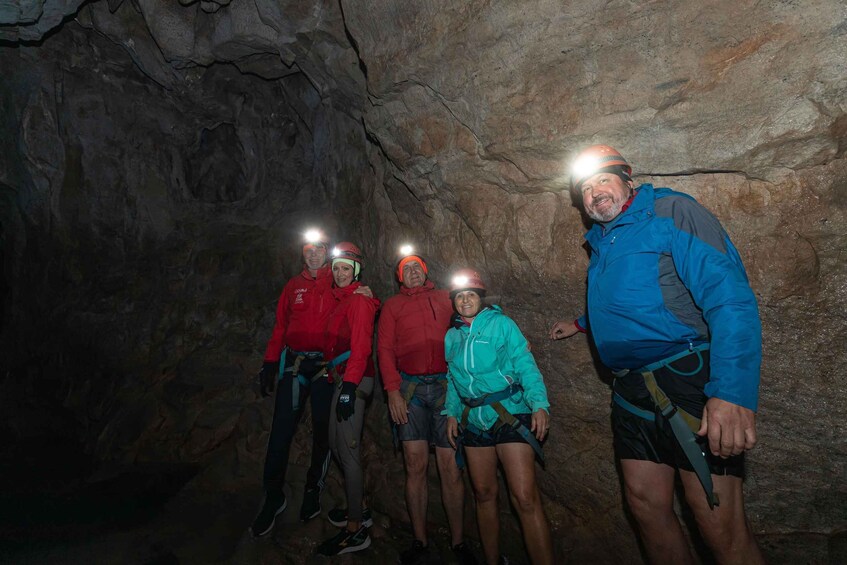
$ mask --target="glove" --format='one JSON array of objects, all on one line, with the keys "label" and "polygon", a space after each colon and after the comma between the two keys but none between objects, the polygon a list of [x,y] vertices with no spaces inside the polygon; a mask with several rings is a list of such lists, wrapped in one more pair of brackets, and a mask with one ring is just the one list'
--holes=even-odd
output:
[{"label": "glove", "polygon": [[355,411],[355,407],[357,384],[347,381],[343,381],[336,406],[336,416],[338,422],[345,421],[352,417]]},{"label": "glove", "polygon": [[263,366],[258,376],[260,392],[262,397],[269,397],[274,391],[276,382],[278,377],[279,367],[279,362],[264,362]]}]

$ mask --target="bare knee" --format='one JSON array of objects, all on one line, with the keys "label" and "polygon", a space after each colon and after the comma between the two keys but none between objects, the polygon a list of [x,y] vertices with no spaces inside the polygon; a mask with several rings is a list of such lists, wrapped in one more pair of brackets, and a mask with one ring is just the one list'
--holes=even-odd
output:
[{"label": "bare knee", "polygon": [[522,514],[535,512],[540,506],[540,497],[537,488],[521,488],[511,492],[511,500],[517,511]]},{"label": "bare knee", "polygon": [[498,493],[498,489],[496,483],[493,485],[474,485],[473,490],[477,503],[487,503],[496,500]]},{"label": "bare knee", "polygon": [[407,452],[405,460],[407,474],[409,478],[417,479],[420,480],[424,478],[426,474],[428,466],[428,457],[423,457],[418,454],[408,454]]},{"label": "bare knee", "polygon": [[644,485],[626,483],[625,488],[625,493],[627,502],[630,509],[634,516],[639,522],[652,521],[659,519],[665,519],[673,513],[672,497],[670,498],[651,489]]}]

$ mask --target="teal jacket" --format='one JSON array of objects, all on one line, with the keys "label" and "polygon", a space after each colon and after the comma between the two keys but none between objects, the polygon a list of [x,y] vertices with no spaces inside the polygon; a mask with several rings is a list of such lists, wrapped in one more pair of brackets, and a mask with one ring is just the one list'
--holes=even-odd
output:
[{"label": "teal jacket", "polygon": [[[445,353],[449,368],[448,389],[443,414],[460,420],[465,407],[460,398],[475,398],[505,389],[513,382],[520,383],[525,390],[500,403],[512,414],[524,414],[543,409],[549,412],[549,403],[543,378],[529,349],[527,341],[514,321],[502,313],[499,306],[490,306],[478,314],[470,325],[464,324],[450,329],[445,336]],[[497,413],[489,406],[481,406],[470,410],[467,422],[482,430],[489,430],[497,422]]]}]

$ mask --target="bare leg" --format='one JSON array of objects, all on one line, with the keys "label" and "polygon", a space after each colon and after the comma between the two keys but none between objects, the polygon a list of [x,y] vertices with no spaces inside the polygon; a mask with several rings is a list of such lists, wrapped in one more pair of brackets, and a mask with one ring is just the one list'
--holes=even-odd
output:
[{"label": "bare leg", "polygon": [[414,535],[416,539],[427,545],[427,534],[426,530],[428,493],[427,484],[427,473],[429,454],[429,446],[426,440],[402,441],[406,470],[405,494],[407,507]]},{"label": "bare leg", "polygon": [[537,486],[535,470],[534,451],[527,443],[504,443],[496,445],[496,453],[503,465],[509,488],[512,503],[518,513],[522,528],[524,539],[531,561],[535,565],[553,565],[553,555],[550,526],[546,519]]},{"label": "bare leg", "polygon": [[497,565],[499,561],[499,521],[498,508],[497,455],[494,447],[465,447],[465,455],[475,496],[479,532],[485,558],[488,565]]},{"label": "bare leg", "polygon": [[712,475],[715,491],[720,495],[720,505],[713,510],[709,508],[703,489],[694,472],[680,471],[687,501],[693,512],[699,529],[706,543],[711,548],[718,563],[722,565],[741,564],[747,565],[764,564],[764,559],[756,543],[744,512],[742,482],[739,477]]},{"label": "bare leg", "polygon": [[637,522],[644,545],[651,563],[693,564],[693,558],[681,527],[679,520],[673,510],[674,485],[675,469],[670,466],[642,460],[624,459],[620,462],[624,480],[626,500]]},{"label": "bare leg", "polygon": [[443,503],[451,532],[452,545],[455,546],[463,541],[464,483],[461,470],[457,466],[455,460],[455,451],[451,448],[436,447],[436,460],[439,472]]}]

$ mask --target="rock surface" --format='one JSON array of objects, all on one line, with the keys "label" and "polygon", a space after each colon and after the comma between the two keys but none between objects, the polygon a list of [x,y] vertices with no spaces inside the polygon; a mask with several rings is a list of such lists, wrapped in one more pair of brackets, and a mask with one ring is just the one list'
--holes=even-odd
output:
[{"label": "rock surface", "polygon": [[[847,294],[844,251],[847,246],[847,95],[847,11],[840,1],[766,2],[711,0],[696,3],[562,2],[357,2],[101,0],[0,2],[0,321],[0,406],[9,416],[3,431],[24,444],[44,437],[73,438],[100,462],[132,466],[166,461],[206,468],[173,505],[185,504],[193,492],[249,492],[257,487],[270,413],[249,386],[273,323],[273,307],[284,280],[297,271],[298,231],[319,222],[337,237],[361,242],[368,257],[367,280],[383,298],[395,291],[391,273],[397,244],[411,240],[426,254],[435,280],[446,283],[450,269],[470,264],[485,273],[493,295],[529,338],[550,390],[555,425],[540,480],[560,562],[639,563],[636,537],[623,509],[608,425],[608,383],[583,337],[553,344],[545,338],[552,321],[580,314],[584,300],[583,222],[565,191],[566,163],[581,146],[598,141],[617,146],[633,163],[638,179],[688,192],[716,213],[739,248],[759,302],[765,337],[758,448],[749,455],[746,491],[749,518],[771,563],[832,563],[847,559],[846,387],[839,371],[847,361],[843,340]],[[401,461],[390,456],[383,403],[376,400],[369,415],[367,458],[374,504],[388,519],[403,522]],[[219,552],[259,559],[239,545]],[[504,539],[518,539],[517,526],[510,517]],[[431,518],[444,523],[436,502]],[[174,554],[190,561],[190,548]]]}]

